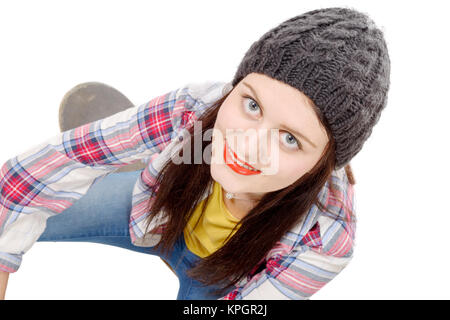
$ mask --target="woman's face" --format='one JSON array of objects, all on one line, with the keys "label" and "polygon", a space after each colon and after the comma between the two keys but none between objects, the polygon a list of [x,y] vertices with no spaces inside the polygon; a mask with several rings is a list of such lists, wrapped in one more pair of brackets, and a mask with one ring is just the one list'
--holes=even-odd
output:
[{"label": "woman's face", "polygon": [[[213,179],[219,183],[225,191],[235,193],[237,197],[248,199],[259,199],[266,193],[284,188],[293,183],[313,168],[321,156],[328,141],[327,135],[306,96],[300,91],[282,82],[258,73],[250,73],[235,86],[221,106],[213,129],[212,142],[211,174]],[[261,172],[257,174],[251,174],[241,167],[235,164],[232,158],[228,158],[228,165],[224,157],[224,151],[230,150],[239,158]]]}]

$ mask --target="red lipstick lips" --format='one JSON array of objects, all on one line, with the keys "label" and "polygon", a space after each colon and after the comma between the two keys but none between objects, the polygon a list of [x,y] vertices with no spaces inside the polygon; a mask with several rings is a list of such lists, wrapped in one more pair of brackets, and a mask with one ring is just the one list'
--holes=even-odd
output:
[{"label": "red lipstick lips", "polygon": [[[238,158],[235,152],[230,148],[229,147],[227,142],[225,141],[224,155],[225,163],[234,171],[239,174],[246,175],[251,175],[260,174],[261,172],[260,170],[256,169],[252,166]],[[243,166],[247,166],[249,168],[247,168]]]}]

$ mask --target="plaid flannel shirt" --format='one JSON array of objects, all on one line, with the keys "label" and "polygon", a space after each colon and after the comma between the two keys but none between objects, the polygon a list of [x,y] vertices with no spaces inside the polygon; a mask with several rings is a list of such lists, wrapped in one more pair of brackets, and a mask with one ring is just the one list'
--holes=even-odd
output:
[{"label": "plaid flannel shirt", "polygon": [[[129,223],[131,241],[137,246],[154,246],[160,240],[166,221],[163,210],[157,213],[158,217],[149,228],[150,232],[144,235],[146,217],[153,213],[146,210],[147,205],[153,201],[157,187],[155,179],[162,166],[181,145],[181,138],[200,115],[218,99],[228,92],[229,88],[225,82],[205,81],[193,82],[155,98],[144,104],[135,106],[107,117],[58,134],[12,158],[2,165],[0,172],[0,270],[12,273],[18,271],[23,256],[44,232],[47,218],[62,212],[81,198],[96,181],[115,171],[119,167],[140,161],[146,164],[133,189],[132,208]],[[264,261],[259,265],[244,279],[235,284],[235,288],[219,300],[246,299],[289,299],[294,300],[307,299],[342,271],[352,258],[355,234],[355,222],[347,223],[321,211],[314,205],[299,224],[286,233],[268,253]],[[322,189],[319,195],[328,210],[343,218],[349,219],[354,211],[353,187],[349,183],[344,169],[333,171],[332,179]]]}]

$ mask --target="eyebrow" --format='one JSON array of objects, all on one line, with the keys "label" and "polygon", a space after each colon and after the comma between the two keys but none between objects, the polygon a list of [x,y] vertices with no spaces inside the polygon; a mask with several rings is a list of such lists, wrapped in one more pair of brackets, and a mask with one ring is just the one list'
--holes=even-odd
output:
[{"label": "eyebrow", "polygon": [[[283,124],[281,124],[280,127],[289,131],[302,138],[310,144],[315,148],[317,148],[317,146],[309,139],[304,135],[297,131],[288,127]],[[263,110],[265,109],[260,102],[260,100],[258,97],[258,95],[254,88],[249,84],[245,82],[241,82],[251,90],[255,97],[255,99],[258,104]]]}]

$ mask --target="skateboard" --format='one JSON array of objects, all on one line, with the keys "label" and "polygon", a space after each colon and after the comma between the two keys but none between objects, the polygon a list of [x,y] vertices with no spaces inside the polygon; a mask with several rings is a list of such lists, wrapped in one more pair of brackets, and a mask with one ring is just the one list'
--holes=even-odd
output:
[{"label": "skateboard", "polygon": [[[122,93],[116,89],[106,84],[99,82],[85,82],[77,85],[68,91],[64,96],[60,104],[59,111],[59,123],[60,131],[63,132],[77,127],[106,117],[134,106],[134,104]],[[123,172],[140,170],[145,168],[144,162],[138,162],[118,168],[115,172]]]}]

